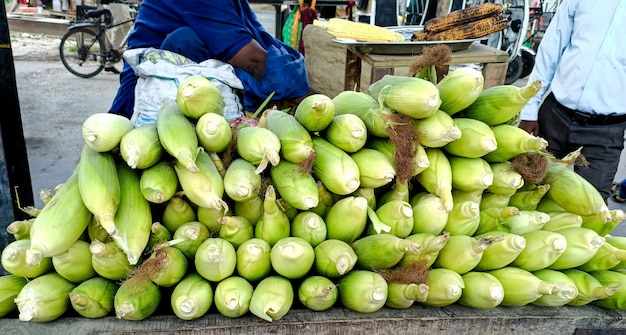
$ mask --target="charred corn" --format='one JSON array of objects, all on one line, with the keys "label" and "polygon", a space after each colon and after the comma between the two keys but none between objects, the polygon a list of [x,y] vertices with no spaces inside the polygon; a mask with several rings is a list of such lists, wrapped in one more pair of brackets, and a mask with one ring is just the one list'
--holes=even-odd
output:
[{"label": "charred corn", "polygon": [[469,22],[465,24],[457,25],[453,27],[430,35],[427,39],[432,40],[444,41],[447,40],[459,40],[474,39],[490,35],[491,34],[506,29],[508,25],[508,20],[506,16],[502,15],[498,15],[496,16],[491,16],[475,21]]},{"label": "charred corn", "polygon": [[430,32],[440,32],[451,28],[487,17],[494,16],[502,12],[503,6],[499,4],[489,3],[486,3],[475,6],[469,7],[465,9],[454,11],[446,15],[433,18],[424,23],[424,30]]}]

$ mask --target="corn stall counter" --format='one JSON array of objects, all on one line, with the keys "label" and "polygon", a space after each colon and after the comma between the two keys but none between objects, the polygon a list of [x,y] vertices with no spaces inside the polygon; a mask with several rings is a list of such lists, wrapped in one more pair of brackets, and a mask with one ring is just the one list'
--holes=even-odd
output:
[{"label": "corn stall counter", "polygon": [[293,309],[281,319],[270,323],[253,316],[248,315],[238,318],[227,318],[213,311],[199,319],[184,321],[172,315],[154,315],[141,321],[119,320],[112,316],[99,319],[88,319],[80,317],[64,317],[48,323],[25,322],[12,318],[0,318],[0,326],[5,334],[40,334],[55,335],[78,334],[215,334],[335,334],[452,334],[476,335],[491,334],[523,334],[527,335],[592,334],[614,335],[626,332],[626,313],[593,306],[571,307],[541,307],[537,306],[507,307],[481,310],[455,305],[439,308],[430,308],[417,305],[405,310],[385,308],[370,314],[353,312],[344,308],[335,308],[322,312],[316,312],[305,309]]},{"label": "corn stall counter", "polygon": [[[346,67],[345,71],[344,88],[346,90],[354,89],[354,87],[360,88],[361,82],[361,76],[362,62],[365,62],[371,66],[370,84],[376,82],[385,75],[394,75],[395,68],[408,67],[415,61],[415,55],[392,55],[376,54],[360,52],[353,46],[346,47]],[[484,88],[503,84],[505,80],[509,57],[508,53],[479,43],[472,43],[467,49],[451,52],[451,64],[481,64],[484,78]]]},{"label": "corn stall counter", "polygon": [[[387,74],[404,75],[401,69],[408,69],[418,55],[410,53],[406,54],[376,54],[361,52],[347,43],[337,43],[329,33],[322,28],[308,25],[303,31],[307,69],[310,84],[315,90],[334,96],[345,90],[367,91],[369,85]],[[451,52],[452,64],[478,64],[482,69],[485,88],[504,83],[508,64],[509,53],[478,43],[473,43],[467,49]]]}]

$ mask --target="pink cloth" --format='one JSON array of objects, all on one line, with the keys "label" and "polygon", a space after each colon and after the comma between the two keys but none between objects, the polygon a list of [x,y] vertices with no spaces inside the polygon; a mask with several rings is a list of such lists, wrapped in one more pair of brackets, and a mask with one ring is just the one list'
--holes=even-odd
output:
[{"label": "pink cloth", "polygon": [[[302,25],[302,32],[306,26],[313,23],[314,20],[318,18],[317,13],[315,9],[313,8],[307,7],[304,7],[300,8],[300,18]],[[303,55],[304,53],[304,45],[302,37],[300,40],[299,50]]]}]

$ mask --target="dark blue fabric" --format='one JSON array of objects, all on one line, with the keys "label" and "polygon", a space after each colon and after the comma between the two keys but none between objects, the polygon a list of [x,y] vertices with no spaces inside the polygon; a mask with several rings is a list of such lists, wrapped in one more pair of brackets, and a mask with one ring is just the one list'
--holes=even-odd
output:
[{"label": "dark blue fabric", "polygon": [[[276,39],[264,29],[246,0],[197,0],[191,1],[169,0],[143,0],[129,42],[129,48],[144,48],[151,47],[169,50],[183,55],[197,62],[212,58],[225,61],[233,57],[241,48],[254,39],[267,51],[266,69],[262,82],[257,81],[246,72],[240,69],[234,69],[244,85],[244,108],[252,112],[270,93],[275,92],[273,100],[285,100],[297,98],[305,95],[309,89],[304,59],[300,53]],[[129,117],[132,116],[134,104],[134,89],[137,79],[132,69],[126,63],[120,77],[120,86],[116,97],[109,111]]]}]

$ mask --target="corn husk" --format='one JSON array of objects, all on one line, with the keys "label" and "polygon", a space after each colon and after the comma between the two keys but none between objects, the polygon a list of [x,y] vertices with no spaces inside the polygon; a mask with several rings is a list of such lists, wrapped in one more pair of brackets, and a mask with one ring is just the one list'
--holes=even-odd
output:
[{"label": "corn husk", "polygon": [[462,157],[473,158],[481,157],[497,149],[497,142],[494,134],[491,128],[485,123],[475,119],[465,118],[455,118],[454,121],[456,125],[461,131],[461,137],[443,146],[444,150],[450,154]]},{"label": "corn husk", "polygon": [[296,279],[304,277],[313,266],[315,259],[315,253],[313,248],[308,242],[301,238],[295,237],[286,237],[277,241],[272,247],[270,253],[270,258],[272,267],[276,273],[288,279]]},{"label": "corn husk", "polygon": [[197,221],[198,219],[196,211],[193,207],[184,197],[183,193],[179,192],[172,197],[166,204],[161,217],[161,224],[167,228],[172,233],[176,231],[179,227],[188,222]]},{"label": "corn husk", "polygon": [[317,273],[325,277],[332,278],[337,278],[346,274],[352,270],[356,264],[357,260],[357,256],[351,246],[345,242],[333,239],[329,239],[322,242],[314,248],[315,255],[314,266]]},{"label": "corn husk", "polygon": [[555,293],[555,284],[547,281],[541,280],[530,272],[516,267],[508,267],[486,272],[496,277],[503,287],[504,291],[504,295],[501,306],[523,306],[531,303],[538,299],[544,295],[549,295]]},{"label": "corn husk", "polygon": [[290,221],[284,210],[279,206],[276,197],[276,193],[273,186],[269,185],[266,190],[263,206],[263,213],[261,217],[257,222],[255,226],[255,236],[268,242],[272,246],[279,240],[290,235]]},{"label": "corn husk", "polygon": [[269,165],[276,166],[280,160],[281,142],[277,135],[268,129],[259,127],[246,127],[238,129],[236,136],[237,152],[240,157],[253,164],[258,165],[255,171],[257,174],[264,171]]},{"label": "corn husk", "polygon": [[356,114],[342,114],[334,116],[333,121],[324,131],[323,136],[328,141],[344,151],[348,153],[353,153],[358,151],[364,147],[368,138],[368,130],[366,125]]},{"label": "corn husk", "polygon": [[426,283],[429,288],[429,292],[425,301],[421,303],[427,306],[434,307],[444,307],[454,303],[460,299],[464,287],[464,283],[461,275],[451,270],[443,268],[433,268],[428,271],[428,279]]},{"label": "corn husk", "polygon": [[225,151],[231,143],[233,134],[228,121],[222,115],[214,113],[206,113],[199,117],[195,126],[195,131],[198,138],[199,145],[203,147],[206,151],[216,153],[221,153]]},{"label": "corn husk", "polygon": [[270,169],[270,174],[273,184],[277,191],[285,202],[299,210],[307,210],[313,208],[319,204],[319,193],[316,181],[312,175],[306,171],[302,171],[298,165],[287,161],[282,161]]},{"label": "corn husk", "polygon": [[421,262],[425,262],[425,267],[430,268],[435,261],[440,251],[447,243],[450,237],[450,234],[445,232],[438,235],[436,235],[429,233],[418,233],[410,235],[406,239],[411,241],[420,245],[420,250],[416,253],[405,253],[398,264],[400,267],[404,267]]},{"label": "corn husk", "polygon": [[360,186],[360,180],[359,167],[348,154],[331,143],[320,137],[313,137],[313,144],[317,155],[313,167],[314,176],[323,183],[326,188],[333,193],[340,195],[347,195],[357,190]]},{"label": "corn husk", "polygon": [[[450,115],[453,115],[465,109],[475,102],[483,91],[484,79],[482,72],[472,67],[460,67],[450,72],[436,84],[442,101],[440,109]],[[458,93],[463,91],[463,95]]]},{"label": "corn husk", "polygon": [[605,242],[605,238],[599,235],[592,230],[585,228],[572,227],[558,230],[557,233],[563,235],[567,241],[567,247],[563,253],[547,268],[558,270],[578,267],[591,259],[599,249]]},{"label": "corn husk", "polygon": [[203,277],[212,282],[218,282],[232,275],[235,271],[237,258],[236,251],[233,245],[224,239],[217,237],[211,237],[204,241],[197,250],[194,262],[197,272]]},{"label": "corn husk", "polygon": [[90,246],[90,250],[92,254],[92,265],[97,274],[102,277],[111,280],[120,280],[126,278],[133,267],[129,263],[127,256],[114,242],[110,242],[104,243],[96,240],[91,242]]},{"label": "corn husk", "polygon": [[537,271],[548,267],[555,262],[558,257],[564,253],[567,247],[567,241],[564,236],[556,232],[540,230],[536,230],[522,234],[526,242],[526,246],[511,265],[529,271]]},{"label": "corn husk", "polygon": [[474,269],[474,270],[485,271],[501,268],[509,265],[516,259],[526,246],[526,239],[521,235],[503,232],[494,231],[475,236],[475,238],[492,238],[500,236],[504,239],[498,243],[494,243],[484,250],[480,260]]},{"label": "corn husk", "polygon": [[465,235],[451,235],[444,247],[439,252],[437,258],[432,267],[441,268],[447,268],[461,274],[467,273],[476,267],[482,258],[483,251],[495,243],[500,243],[504,238],[499,235],[478,238]]},{"label": "corn husk", "polygon": [[393,112],[382,110],[377,100],[365,92],[351,91],[342,91],[332,99],[335,109],[335,115],[350,114],[357,115],[365,124],[369,134],[377,137],[388,138],[387,127],[387,123],[388,115]]},{"label": "corn husk", "polygon": [[484,190],[493,184],[493,179],[494,175],[489,164],[483,158],[468,158],[456,156],[450,156],[449,160],[452,172],[452,184],[453,188],[466,191],[475,191]]},{"label": "corn husk", "polygon": [[[391,141],[387,139],[381,138],[369,138],[366,146],[377,150],[385,154],[393,163],[395,169],[395,162],[396,148],[395,144]],[[424,170],[429,167],[430,163],[425,149],[422,145],[418,143],[414,143],[416,150],[415,154],[413,155],[413,159],[412,166],[413,170],[411,174],[412,176],[416,176]]]},{"label": "corn husk", "polygon": [[406,238],[402,238],[389,234],[376,234],[362,237],[352,243],[352,246],[357,256],[357,268],[371,270],[388,269],[398,264],[406,253],[418,253],[421,249],[420,245]]},{"label": "corn husk", "polygon": [[24,286],[15,299],[15,303],[19,311],[19,321],[42,322],[49,322],[60,318],[70,307],[69,293],[77,286],[56,273],[52,272],[33,279]]},{"label": "corn husk", "polygon": [[82,138],[85,144],[95,151],[100,152],[108,152],[118,147],[123,136],[135,128],[128,118],[118,114],[102,112],[92,114],[85,119],[82,124],[81,131]]},{"label": "corn husk", "polygon": [[339,200],[329,209],[325,219],[327,230],[327,239],[337,239],[349,243],[353,242],[362,235],[366,228],[369,207],[367,201],[364,197],[354,196],[349,196]]},{"label": "corn husk", "polygon": [[223,97],[219,88],[206,77],[199,75],[189,75],[183,79],[177,87],[176,96],[176,103],[183,114],[192,119],[199,119],[204,113],[213,113],[223,115],[223,111],[225,104]]},{"label": "corn husk", "polygon": [[335,115],[335,107],[331,98],[323,94],[317,93],[318,94],[313,94],[306,97],[298,104],[294,113],[294,117],[310,132],[321,131],[327,128],[332,122]]},{"label": "corn husk", "polygon": [[452,209],[453,204],[452,191],[452,172],[449,160],[441,149],[429,148],[426,152],[430,163],[429,167],[416,176],[416,179],[427,191],[440,197],[443,202],[445,210],[449,213]]},{"label": "corn husk", "polygon": [[8,274],[6,275],[0,276],[0,317],[4,317],[13,311],[17,310],[17,306],[14,300],[26,284],[29,281],[24,277]]},{"label": "corn husk", "polygon": [[469,236],[474,235],[480,224],[480,207],[479,203],[471,200],[464,201],[455,199],[454,204],[448,216],[447,222],[444,228],[444,231],[448,232],[452,235],[465,235]]},{"label": "corn husk", "polygon": [[541,280],[555,284],[552,294],[543,295],[531,303],[534,305],[556,307],[562,306],[567,304],[578,296],[578,290],[573,280],[560,271],[547,269],[541,269],[532,273]]},{"label": "corn husk", "polygon": [[55,271],[64,278],[71,282],[79,284],[95,276],[96,274],[91,261],[92,255],[90,249],[90,243],[83,240],[77,240],[69,249],[62,253],[52,256],[52,263]]},{"label": "corn husk", "polygon": [[[42,258],[49,257],[67,250],[83,234],[93,217],[92,213],[86,203],[94,204],[89,200],[85,201],[81,195],[79,169],[77,168],[63,184],[53,197],[43,208],[30,227],[30,245],[26,257],[27,264],[34,266],[38,264]],[[98,190],[99,186],[107,187],[109,186],[98,185],[95,181],[88,186]],[[110,155],[106,153],[101,154],[94,151],[85,146],[86,150],[98,155]],[[115,189],[115,180],[109,180],[112,184],[111,189]],[[106,193],[104,187],[100,193]]]},{"label": "corn husk", "polygon": [[138,321],[146,319],[156,311],[162,298],[162,294],[157,285],[151,281],[141,280],[136,280],[131,278],[123,282],[119,287],[114,297],[114,309],[117,318],[125,320]]},{"label": "corn husk", "polygon": [[166,242],[172,239],[172,234],[165,226],[158,222],[154,222],[151,227],[149,240],[148,243],[147,250],[153,250],[154,246],[161,243]]},{"label": "corn husk", "polygon": [[581,306],[586,305],[595,300],[606,298],[614,294],[625,283],[619,282],[615,282],[603,284],[600,281],[590,274],[584,271],[576,269],[565,269],[560,271],[569,277],[573,281],[577,288],[578,294],[575,298],[567,303],[567,305],[574,306]]},{"label": "corn husk", "polygon": [[313,157],[315,153],[313,147],[311,136],[307,129],[291,114],[275,109],[269,109],[263,113],[264,127],[270,130],[279,138],[281,145],[280,153],[285,160],[294,163],[301,163]]},{"label": "corn husk", "polygon": [[219,209],[214,208],[198,207],[196,211],[197,217],[197,221],[201,222],[202,224],[206,226],[211,234],[218,234],[221,229],[222,225],[219,221],[220,218],[227,214],[227,210],[223,208]]},{"label": "corn husk", "polygon": [[557,231],[555,230],[571,227],[582,227],[582,218],[580,215],[564,211],[562,212],[549,212],[545,213],[550,216],[550,220],[543,226],[542,230]]},{"label": "corn husk", "polygon": [[158,136],[157,128],[155,123],[147,123],[131,130],[122,137],[119,144],[120,155],[131,169],[146,169],[160,161],[164,151]]},{"label": "corn husk", "polygon": [[250,302],[250,312],[254,315],[269,322],[280,319],[289,312],[293,303],[294,295],[292,284],[288,279],[278,276],[271,276],[263,279],[258,283],[252,294]]},{"label": "corn husk", "polygon": [[251,163],[241,158],[237,158],[231,162],[226,171],[223,180],[225,193],[234,201],[247,201],[258,195],[261,189],[261,176],[255,172],[255,166]]},{"label": "corn husk", "polygon": [[497,163],[491,163],[490,165],[494,176],[492,185],[487,188],[488,191],[492,193],[504,195],[511,197],[515,193],[524,186],[524,180],[521,174],[517,172],[512,168],[512,164],[509,160],[505,162]]},{"label": "corn husk", "polygon": [[189,221],[180,225],[172,234],[172,239],[177,242],[173,246],[182,252],[188,260],[193,260],[197,250],[204,241],[212,235],[205,225],[198,221]]},{"label": "corn husk", "polygon": [[214,298],[215,306],[221,315],[231,318],[235,318],[243,316],[249,311],[251,299],[254,291],[253,286],[244,278],[237,276],[231,276],[219,282],[215,289]]},{"label": "corn husk", "polygon": [[300,237],[307,241],[313,247],[315,247],[326,240],[327,230],[325,220],[318,214],[311,211],[301,211],[291,221],[291,235],[295,237]]},{"label": "corn husk", "polygon": [[173,312],[179,319],[186,320],[191,320],[199,318],[207,313],[213,302],[213,289],[210,283],[200,275],[194,272],[187,275],[175,286],[170,297],[170,304]]},{"label": "corn husk", "polygon": [[2,249],[1,260],[2,268],[10,274],[27,278],[33,278],[38,277],[49,272],[53,269],[52,258],[50,257],[44,257],[40,258],[39,262],[30,266],[27,261],[27,252],[30,248],[31,244],[31,240],[25,239],[23,240],[16,240],[7,244],[3,250]]},{"label": "corn husk", "polygon": [[149,241],[151,225],[152,225],[152,213],[149,202],[142,196],[140,185],[140,179],[134,170],[130,169],[127,165],[118,163],[117,166],[117,174],[121,190],[120,201],[114,219],[119,238],[114,238],[117,244],[124,252],[128,256],[129,264],[134,265],[138,263],[141,256]]},{"label": "corn husk", "polygon": [[24,220],[17,220],[10,223],[6,228],[6,232],[11,235],[12,235],[15,240],[26,239],[30,239],[30,229],[34,222],[35,218]]},{"label": "corn husk", "polygon": [[442,102],[439,95],[439,91],[435,85],[428,81],[420,78],[402,76],[387,75],[369,86],[370,95],[378,100],[381,106],[383,106],[414,119],[420,119],[425,118],[435,113],[439,108]]},{"label": "corn husk", "polygon": [[339,299],[343,306],[353,311],[361,313],[372,313],[381,309],[384,305],[388,296],[388,285],[385,279],[379,273],[366,270],[353,270],[340,279],[338,288],[339,292]]},{"label": "corn husk", "polygon": [[462,305],[480,309],[495,308],[501,303],[504,298],[504,289],[502,285],[496,277],[486,272],[472,271],[462,274],[464,286],[461,296],[457,302]]},{"label": "corn husk", "polygon": [[509,160],[521,154],[535,152],[544,152],[549,143],[543,138],[533,135],[514,125],[504,124],[492,126],[492,130],[496,139],[497,147],[494,151],[487,153],[483,158],[489,162],[503,162]]},{"label": "corn husk", "polygon": [[542,86],[541,81],[529,82],[525,87],[518,87],[514,85],[497,85],[483,90],[474,103],[460,113],[461,117],[468,117],[483,121],[491,126],[502,124],[516,117],[528,100],[535,96]]},{"label": "corn husk", "polygon": [[[607,297],[598,299],[591,301],[591,304],[605,308],[615,310],[626,310],[626,285],[621,285],[614,293]],[[602,271],[594,271],[589,273],[603,285],[611,285],[622,284],[626,282],[626,274],[619,271],[606,270]]]},{"label": "corn husk", "polygon": [[257,238],[252,238],[247,241],[243,242],[236,251],[236,266],[237,274],[247,280],[252,282],[260,280],[268,275],[271,270],[271,257],[270,259],[271,246],[264,240]]},{"label": "corn husk", "polygon": [[184,194],[191,202],[200,207],[212,208],[218,210],[222,209],[227,210],[228,206],[223,199],[224,191],[223,179],[214,163],[206,152],[199,150],[196,160],[197,172],[193,173],[177,162],[174,167]]},{"label": "corn husk", "polygon": [[174,169],[170,162],[163,160],[142,171],[140,178],[140,190],[144,198],[152,203],[164,203],[172,199],[178,190],[179,184],[178,178]]},{"label": "corn husk", "polygon": [[245,217],[239,216],[224,216],[218,220],[223,226],[220,228],[218,236],[230,242],[236,249],[244,242],[254,237],[254,227]]},{"label": "corn husk", "polygon": [[298,300],[307,308],[314,311],[322,311],[330,309],[335,304],[338,299],[338,290],[336,285],[329,279],[325,277],[313,275],[305,278],[300,285],[298,289]]},{"label": "corn husk", "polygon": [[544,185],[538,185],[536,189],[530,190],[519,190],[514,193],[511,197],[509,202],[509,206],[514,206],[521,210],[536,210],[537,206],[541,200],[547,193],[550,187],[549,183]]},{"label": "corn husk", "polygon": [[70,292],[69,297],[72,306],[75,311],[82,316],[90,319],[106,317],[114,310],[114,297],[119,286],[114,282],[101,277],[95,277],[84,281],[79,284]]},{"label": "corn husk", "polygon": [[192,124],[177,106],[176,103],[170,100],[163,101],[163,103],[157,115],[156,123],[158,136],[165,151],[175,158],[177,163],[183,168],[192,173],[198,172],[198,168],[195,162],[199,146],[198,139]]},{"label": "corn husk", "polygon": [[547,194],[547,197],[552,199],[561,207],[570,212],[581,215],[588,215],[596,213],[604,214],[607,220],[610,220],[611,216],[604,200],[598,191],[586,180],[581,176],[573,171],[569,166],[569,162],[572,161],[579,155],[582,148],[581,148],[569,154],[562,163],[551,161],[548,167],[546,175],[541,183],[550,184],[550,189]]},{"label": "corn husk", "polygon": [[506,222],[512,219],[512,217],[520,215],[520,211],[517,207],[508,206],[504,207],[491,207],[480,210],[480,221],[478,227],[475,232],[475,235],[478,235],[495,231],[505,231],[510,230],[505,227],[501,227],[502,225],[506,226]]},{"label": "corn husk", "polygon": [[436,148],[442,147],[451,142],[460,138],[462,134],[461,131],[452,118],[445,112],[441,110],[437,110],[434,114],[426,118],[415,120],[413,125],[419,136],[419,143],[425,147]]},{"label": "corn husk", "polygon": [[411,197],[410,202],[412,204],[413,214],[413,227],[412,234],[421,233],[430,233],[434,235],[437,235],[443,232],[449,216],[449,212],[445,207],[443,200],[436,195],[426,192],[422,192],[416,194]]},{"label": "corn husk", "polygon": [[495,229],[498,230],[505,231],[516,234],[524,234],[531,231],[538,230],[542,229],[544,226],[550,219],[549,215],[545,213],[538,211],[527,211],[523,210],[519,211],[519,215],[515,215],[504,221],[502,225],[500,225]]}]

